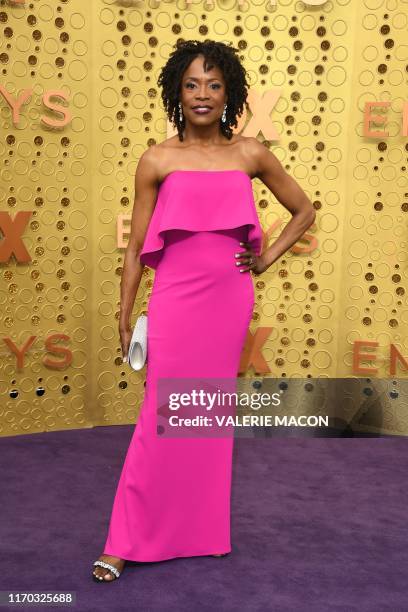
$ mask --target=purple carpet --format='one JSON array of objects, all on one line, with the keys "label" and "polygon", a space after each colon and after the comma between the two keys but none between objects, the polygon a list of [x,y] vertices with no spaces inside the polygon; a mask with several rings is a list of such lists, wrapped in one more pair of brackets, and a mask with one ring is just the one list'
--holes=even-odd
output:
[{"label": "purple carpet", "polygon": [[[134,426],[113,426],[0,438],[2,491],[0,539],[2,553],[1,590],[76,591],[76,605],[67,608],[83,612],[109,610],[178,611],[194,609],[213,612],[234,610],[377,611],[408,609],[407,484],[408,458],[406,438],[243,438],[235,439],[232,499],[232,554],[223,558],[203,557],[176,559],[154,563],[128,563],[118,582],[97,584],[91,580],[92,563],[101,553],[118,478]],[[38,606],[37,610],[57,609],[53,606]]]}]

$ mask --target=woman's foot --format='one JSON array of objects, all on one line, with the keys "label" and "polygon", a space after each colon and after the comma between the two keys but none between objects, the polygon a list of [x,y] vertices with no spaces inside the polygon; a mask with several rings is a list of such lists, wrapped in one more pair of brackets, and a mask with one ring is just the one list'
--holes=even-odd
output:
[{"label": "woman's foot", "polygon": [[[102,580],[111,581],[117,579],[110,570],[106,568],[98,566],[94,566],[93,574],[97,579]],[[120,558],[113,556],[103,554],[97,559],[106,562],[112,565],[120,571],[118,572],[122,572],[124,566],[126,561]]]}]

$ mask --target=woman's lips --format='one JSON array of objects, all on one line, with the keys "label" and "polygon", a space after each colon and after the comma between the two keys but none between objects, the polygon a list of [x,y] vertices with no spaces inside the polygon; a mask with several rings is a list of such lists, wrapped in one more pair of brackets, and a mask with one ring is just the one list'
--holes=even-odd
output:
[{"label": "woman's lips", "polygon": [[203,108],[197,107],[192,109],[193,111],[194,112],[198,114],[206,114],[208,113],[213,109],[209,108]]}]

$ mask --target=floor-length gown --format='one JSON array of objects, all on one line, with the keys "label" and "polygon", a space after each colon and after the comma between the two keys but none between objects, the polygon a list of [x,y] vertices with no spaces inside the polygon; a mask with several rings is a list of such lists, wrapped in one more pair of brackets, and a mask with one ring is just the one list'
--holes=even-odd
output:
[{"label": "floor-length gown", "polygon": [[249,241],[257,255],[261,253],[262,233],[253,197],[251,178],[242,170],[177,170],[167,175],[161,184],[140,257],[143,264],[155,269],[154,283],[148,305],[148,334],[145,396],[124,462],[114,501],[104,553],[133,561],[158,561],[173,558],[226,553],[231,551],[230,522],[230,506],[233,436],[222,437],[164,438],[156,434],[156,382],[162,377],[237,377],[240,359],[253,311],[254,291],[251,273],[241,271],[234,254],[244,250],[239,241]]}]

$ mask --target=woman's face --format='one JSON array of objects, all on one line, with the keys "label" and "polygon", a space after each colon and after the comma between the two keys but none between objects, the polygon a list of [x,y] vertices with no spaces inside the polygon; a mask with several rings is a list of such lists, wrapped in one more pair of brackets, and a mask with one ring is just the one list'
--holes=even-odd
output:
[{"label": "woman's face", "polygon": [[215,66],[206,73],[203,66],[204,59],[201,55],[194,59],[185,71],[182,78],[181,87],[181,100],[183,113],[186,120],[196,125],[208,125],[219,121],[224,109],[224,105],[227,101],[226,86],[222,72],[219,67]]}]

